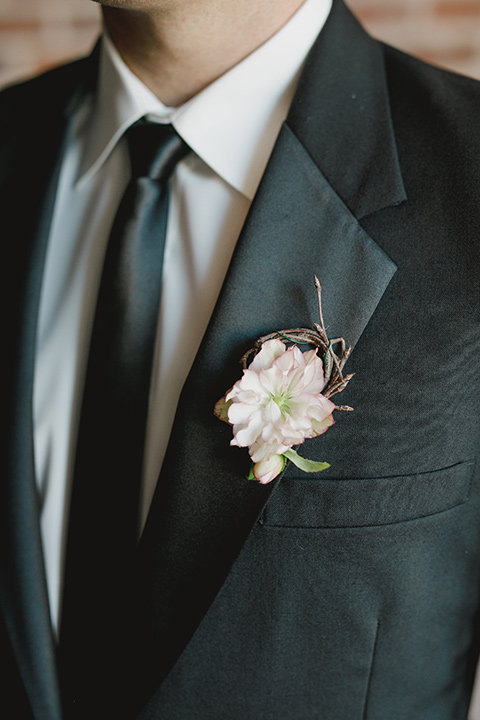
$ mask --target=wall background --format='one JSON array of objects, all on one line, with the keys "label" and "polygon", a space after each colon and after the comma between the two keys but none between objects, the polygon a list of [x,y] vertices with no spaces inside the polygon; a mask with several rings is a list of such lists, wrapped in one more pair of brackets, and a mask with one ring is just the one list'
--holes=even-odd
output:
[{"label": "wall background", "polygon": [[[372,35],[435,64],[480,79],[480,0],[346,0],[349,5]],[[0,86],[38,73],[66,60],[88,53],[100,30],[100,15],[98,6],[89,0],[0,0]],[[470,713],[470,720],[480,720],[480,676]]]}]

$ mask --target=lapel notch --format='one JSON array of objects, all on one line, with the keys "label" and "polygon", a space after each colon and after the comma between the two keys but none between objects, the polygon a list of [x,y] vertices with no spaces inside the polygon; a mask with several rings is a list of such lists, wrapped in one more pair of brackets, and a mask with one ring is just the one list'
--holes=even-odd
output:
[{"label": "lapel notch", "polygon": [[382,45],[366,34],[356,19],[341,0],[333,0],[333,5],[327,21],[309,55],[287,119],[288,124],[339,196],[358,219],[385,208],[399,204],[406,200],[391,116]]}]

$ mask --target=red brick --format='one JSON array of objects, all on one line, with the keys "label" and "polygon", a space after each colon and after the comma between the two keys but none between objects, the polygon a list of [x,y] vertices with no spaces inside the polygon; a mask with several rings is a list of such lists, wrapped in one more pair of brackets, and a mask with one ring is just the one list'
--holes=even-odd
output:
[{"label": "red brick", "polygon": [[41,24],[38,20],[32,19],[25,20],[12,22],[0,20],[0,32],[7,32],[18,31],[22,32],[31,31],[36,31],[41,28]]},{"label": "red brick", "polygon": [[450,18],[455,18],[476,17],[480,18],[480,4],[479,0],[463,0],[455,1],[441,0],[436,4],[435,11],[439,17]]},{"label": "red brick", "polygon": [[429,62],[446,67],[456,64],[458,62],[464,62],[473,60],[477,53],[475,48],[467,46],[445,49],[440,48],[439,50],[421,48],[412,50],[413,54],[414,54]]},{"label": "red brick", "polygon": [[360,20],[365,23],[383,21],[388,21],[401,19],[407,16],[408,12],[405,3],[397,3],[377,5],[378,4],[361,3],[357,3],[354,8],[355,13]]}]

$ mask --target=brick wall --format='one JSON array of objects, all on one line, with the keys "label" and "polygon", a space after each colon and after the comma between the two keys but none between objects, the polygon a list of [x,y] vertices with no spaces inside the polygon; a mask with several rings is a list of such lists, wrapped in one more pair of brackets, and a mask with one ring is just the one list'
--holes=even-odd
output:
[{"label": "brick wall", "polygon": [[374,36],[433,63],[480,79],[480,0],[346,0]]},{"label": "brick wall", "polygon": [[[480,78],[480,0],[346,0],[373,35],[430,61],[460,72]],[[89,0],[0,0],[0,85],[31,75],[60,62],[87,52],[99,32],[99,10],[97,5]]]},{"label": "brick wall", "polygon": [[14,80],[35,74],[58,63],[85,53],[91,46],[98,32],[99,24],[99,11],[97,6],[87,0],[0,0],[0,84],[8,83]]}]

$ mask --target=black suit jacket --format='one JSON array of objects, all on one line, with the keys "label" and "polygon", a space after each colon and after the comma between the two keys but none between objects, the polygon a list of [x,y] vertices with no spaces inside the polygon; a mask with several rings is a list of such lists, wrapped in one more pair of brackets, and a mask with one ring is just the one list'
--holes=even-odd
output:
[{"label": "black suit jacket", "polygon": [[[121,661],[129,672],[112,685],[102,710],[91,706],[81,717],[193,720],[459,720],[466,716],[478,649],[480,532],[478,456],[480,435],[479,329],[480,227],[480,86],[476,82],[435,69],[369,38],[341,2],[335,0],[331,15],[309,57],[294,100],[246,222],[211,321],[181,397],[169,447],[138,554],[136,618],[125,618],[139,643],[134,657]],[[54,720],[70,717],[69,707],[62,712],[45,586],[33,468],[32,389],[36,319],[45,248],[65,130],[79,98],[95,89],[95,56],[3,92],[0,101],[0,213],[4,252],[4,384],[1,495],[1,704],[15,703],[15,718]],[[246,451],[229,447],[231,429],[213,417],[213,404],[240,375],[239,358],[258,336],[279,328],[310,325],[318,319],[312,274],[317,273],[323,286],[324,313],[331,338],[342,334],[354,347],[348,369],[357,373],[341,400],[355,407],[324,435],[305,444],[305,455],[332,463],[330,469],[316,476],[305,475],[289,464],[280,479],[266,487],[245,481],[249,463]]]}]

